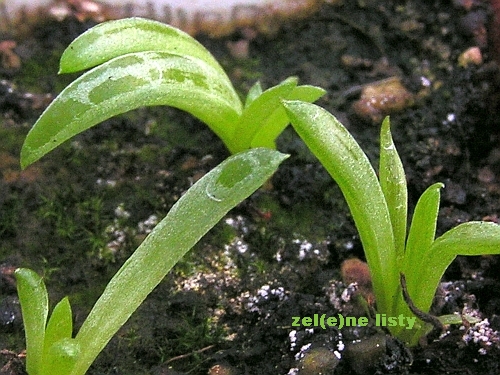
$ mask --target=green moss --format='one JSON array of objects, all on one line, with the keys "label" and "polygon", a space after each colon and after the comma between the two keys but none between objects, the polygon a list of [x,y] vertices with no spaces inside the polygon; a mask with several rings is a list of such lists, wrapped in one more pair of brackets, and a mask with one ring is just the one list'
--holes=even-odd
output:
[{"label": "green moss", "polygon": [[44,94],[48,91],[58,93],[60,92],[79,75],[77,74],[56,75],[62,50],[62,49],[50,50],[38,49],[30,58],[23,60],[22,68],[19,74],[15,76],[14,80],[16,84],[24,90]]}]

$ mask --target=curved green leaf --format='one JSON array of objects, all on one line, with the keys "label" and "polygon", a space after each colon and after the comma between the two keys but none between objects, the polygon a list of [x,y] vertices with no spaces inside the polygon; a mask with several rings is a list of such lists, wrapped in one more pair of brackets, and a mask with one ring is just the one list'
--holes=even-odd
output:
[{"label": "curved green leaf", "polygon": [[186,192],[172,208],[168,214],[154,229],[115,275],[109,283],[87,318],[76,337],[82,348],[82,352],[71,375],[82,375],[111,338],[169,271],[190,248],[232,208],[252,193],[267,180],[287,156],[276,151],[260,148],[237,154],[229,158],[204,176]]},{"label": "curved green leaf", "polygon": [[431,304],[440,281],[445,271],[457,255],[476,256],[490,254],[500,254],[500,225],[490,222],[484,222],[474,221],[461,224],[445,233],[436,239],[427,251],[421,254],[418,267],[415,267],[415,277],[418,281],[420,285],[425,285],[425,288],[416,288],[411,296],[415,305],[424,311],[429,311]]},{"label": "curved green leaf", "polygon": [[35,272],[29,269],[20,268],[15,270],[18,294],[21,306],[26,340],[26,364],[27,372],[31,375],[39,375],[41,372],[43,358],[45,329],[48,313],[48,297],[46,288],[42,278]]},{"label": "curved green leaf", "polygon": [[[283,107],[280,104],[269,116],[265,122],[257,131],[251,141],[251,147],[263,147],[274,148],[276,147],[275,140],[283,131],[289,123],[289,120]],[[289,95],[282,99],[291,100],[300,100],[306,102],[314,102],[327,92],[323,89],[318,87],[307,85],[302,85],[294,88]]]},{"label": "curved green leaf", "polygon": [[[413,296],[417,289],[421,289],[417,286],[421,283],[421,280],[416,274],[419,268],[415,266],[422,262],[422,258],[428,251],[434,242],[438,216],[440,200],[440,190],[445,186],[441,183],[435,183],[426,189],[419,199],[415,208],[408,236],[405,255],[403,271],[406,277],[409,294]],[[421,305],[416,306],[422,309]]]},{"label": "curved green leaf", "polygon": [[290,77],[279,84],[266,90],[257,97],[252,100],[244,109],[240,118],[234,127],[232,140],[229,145],[229,150],[233,153],[239,152],[251,148],[251,142],[255,135],[275,110],[281,107],[281,99],[286,99],[288,95],[296,88],[298,80],[296,77]]},{"label": "curved green leaf", "polygon": [[64,52],[60,61],[60,73],[71,73],[94,67],[112,59],[128,53],[153,51],[158,52],[163,52],[201,59],[220,73],[225,76],[226,74],[215,59],[207,49],[188,34],[178,29],[156,21],[136,17],[111,21],[102,23],[88,30],[73,41]]},{"label": "curved green leaf", "polygon": [[371,272],[373,288],[377,299],[377,309],[390,314],[396,306],[397,298],[396,294],[399,286],[399,275],[397,271],[393,232],[387,205],[377,177],[366,155],[345,127],[331,114],[319,106],[299,101],[283,101],[283,105],[294,128],[308,147],[312,151],[339,186],[348,204],[360,236]]},{"label": "curved green leaf", "polygon": [[79,133],[115,115],[143,106],[168,105],[185,110],[209,125],[214,132],[226,142],[232,135],[232,126],[239,116],[237,108],[241,104],[238,98],[234,98],[232,85],[216,69],[199,59],[178,56],[162,52],[139,52],[118,57],[99,66],[84,74],[67,87],[49,106],[41,116],[26,137],[21,153],[21,164],[23,168],[32,163],[65,141]]}]

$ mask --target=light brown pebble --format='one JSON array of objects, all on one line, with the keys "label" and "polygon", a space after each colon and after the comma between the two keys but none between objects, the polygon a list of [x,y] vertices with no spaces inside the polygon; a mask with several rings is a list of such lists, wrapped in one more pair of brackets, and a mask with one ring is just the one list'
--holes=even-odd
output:
[{"label": "light brown pebble", "polygon": [[234,367],[224,363],[225,364],[217,364],[211,367],[208,372],[208,375],[237,375],[238,373],[236,369]]},{"label": "light brown pebble", "polygon": [[483,63],[483,59],[481,51],[478,47],[470,47],[461,54],[460,55],[458,59],[458,64],[459,66],[464,68],[473,65],[479,66]]},{"label": "light brown pebble", "polygon": [[360,99],[353,104],[353,110],[359,117],[377,124],[381,122],[384,117],[390,114],[404,109],[414,104],[415,98],[413,94],[406,89],[398,77],[392,77],[387,79],[364,86],[362,90]]}]

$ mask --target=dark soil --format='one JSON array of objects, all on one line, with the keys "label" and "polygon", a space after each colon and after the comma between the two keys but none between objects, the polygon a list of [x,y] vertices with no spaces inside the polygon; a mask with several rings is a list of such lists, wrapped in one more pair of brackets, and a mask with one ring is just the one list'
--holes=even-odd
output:
[{"label": "dark soil", "polygon": [[[310,331],[292,329],[292,316],[310,316],[315,313],[356,312],[356,305],[340,298],[346,287],[340,280],[340,263],[347,258],[364,256],[357,232],[339,189],[290,128],[279,139],[279,149],[292,155],[273,177],[271,184],[237,207],[177,265],[103,351],[88,374],[295,374],[294,368],[303,367],[299,374],[499,374],[500,284],[498,257],[459,257],[447,270],[432,313],[439,315],[465,311],[478,316],[482,323],[468,327],[451,326],[445,336],[426,338],[413,349],[377,330]],[[377,166],[379,117],[390,113],[394,139],[407,172],[410,210],[422,192],[434,182],[445,182],[438,224],[438,235],[466,220],[500,221],[500,68],[489,58],[487,24],[491,10],[480,1],[467,11],[455,1],[346,1],[340,6],[325,5],[312,19],[287,23],[276,34],[251,36],[245,30],[220,40],[198,37],[223,64],[235,85],[244,93],[258,79],[267,88],[294,74],[302,84],[319,85],[329,91],[318,103],[339,117]],[[41,25],[27,38],[19,39],[13,51],[21,65],[10,59],[0,67],[0,299],[0,324],[1,374],[22,374],[23,330],[12,272],[15,267],[31,267],[45,277],[52,303],[69,294],[78,329],[107,282],[145,236],[157,216],[160,220],[189,185],[229,155],[222,144],[206,127],[188,115],[169,108],[146,108],[109,120],[71,140],[23,172],[19,168],[19,152],[25,134],[54,94],[76,77],[56,77],[58,58],[67,44],[90,25],[69,20]],[[364,85],[397,76],[413,97],[399,110],[366,115],[354,106]],[[470,46],[480,46],[484,63],[460,68],[457,58]],[[238,41],[249,44],[248,56],[235,58],[229,47]],[[348,345],[358,339],[367,346]]]}]

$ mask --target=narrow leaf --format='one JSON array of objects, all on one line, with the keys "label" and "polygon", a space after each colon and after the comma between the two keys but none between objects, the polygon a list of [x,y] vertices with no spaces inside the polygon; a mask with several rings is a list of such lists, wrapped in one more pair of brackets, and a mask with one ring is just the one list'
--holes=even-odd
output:
[{"label": "narrow leaf", "polygon": [[199,59],[182,57],[161,52],[142,52],[121,56],[99,66],[81,76],[60,93],[40,117],[26,137],[21,153],[21,164],[23,168],[37,160],[65,141],[79,133],[111,117],[142,106],[168,105],[185,110],[209,125],[214,132],[226,142],[232,135],[232,127],[240,115],[237,110],[239,99],[233,97],[233,88],[220,73]]},{"label": "narrow leaf", "polygon": [[[261,147],[276,148],[275,140],[289,124],[289,120],[283,107],[279,105],[260,128],[254,136],[251,143],[251,147]],[[299,100],[311,103],[315,101],[325,94],[326,91],[318,87],[305,85],[295,87],[289,95],[283,98],[287,100]]]},{"label": "narrow leaf", "polygon": [[[416,307],[425,312],[429,311],[430,304],[422,304],[417,297],[420,290],[427,289],[427,285],[422,278],[421,271],[423,258],[434,242],[440,201],[440,190],[444,185],[441,183],[435,183],[426,189],[418,201],[415,207],[407,241],[403,261],[400,270],[405,274],[407,285],[407,291]],[[420,337],[425,334],[426,329],[426,325],[417,321],[411,333],[402,327],[395,327],[393,333],[411,345],[415,345]],[[409,317],[414,315],[403,300],[398,299],[398,306],[395,310],[399,313]],[[436,290],[430,292],[432,294],[431,301]]]},{"label": "narrow leaf", "polygon": [[257,81],[250,89],[248,93],[245,101],[244,108],[247,108],[255,99],[261,95],[263,91],[261,85],[259,81]]},{"label": "narrow leaf", "polygon": [[71,43],[64,52],[60,61],[60,73],[67,73],[81,71],[101,64],[112,59],[129,53],[153,51],[158,52],[165,52],[200,59],[225,76],[224,71],[209,51],[202,45],[188,34],[178,29],[156,21],[136,17],[101,23],[82,34]]},{"label": "narrow leaf", "polygon": [[396,253],[399,259],[403,260],[406,237],[407,215],[407,189],[406,178],[402,163],[392,138],[389,117],[386,117],[382,124],[380,136],[380,152],[379,175],[380,183],[389,211],[394,236]]},{"label": "narrow leaf", "polygon": [[45,328],[48,312],[48,297],[46,288],[42,278],[35,272],[29,269],[19,268],[15,272],[18,293],[22,312],[26,341],[26,364],[27,372],[31,375],[40,375],[43,356]]},{"label": "narrow leaf", "polygon": [[48,351],[52,344],[64,338],[71,338],[72,336],[73,325],[72,320],[72,312],[68,297],[65,297],[55,306],[50,317],[46,327],[44,343],[45,353]]},{"label": "narrow leaf", "polygon": [[473,221],[461,224],[445,233],[434,241],[432,245],[426,252],[422,253],[417,267],[414,267],[415,271],[415,277],[418,281],[419,287],[415,289],[412,295],[415,304],[424,311],[429,311],[431,304],[440,281],[445,271],[457,255],[476,256],[491,254],[500,254],[500,225],[494,223]]},{"label": "narrow leaf", "polygon": [[309,148],[320,161],[340,187],[349,207],[360,236],[371,272],[373,288],[376,296],[377,308],[381,312],[391,313],[395,303],[399,282],[399,275],[397,271],[393,233],[388,208],[377,177],[367,157],[358,144],[343,125],[333,116],[325,110],[315,105],[298,101],[284,101],[284,106],[294,128]]},{"label": "narrow leaf", "polygon": [[262,126],[264,125],[268,118],[275,110],[281,106],[280,100],[287,97],[297,85],[298,81],[296,77],[290,77],[279,84],[265,91],[258,97],[251,102],[249,106],[244,109],[242,114],[235,126],[232,140],[229,146],[229,150],[233,153],[239,152],[251,148],[251,144],[254,137]]},{"label": "narrow leaf", "polygon": [[441,183],[435,183],[426,189],[418,201],[415,207],[406,245],[404,268],[403,272],[405,273],[410,294],[412,296],[417,287],[416,283],[420,281],[413,273],[420,267],[414,266],[421,262],[423,254],[426,254],[434,241],[438,216],[440,200],[440,190],[445,186]]},{"label": "narrow leaf", "polygon": [[237,154],[229,158],[207,174],[188,190],[172,208],[168,214],[154,229],[114,276],[97,302],[76,337],[82,348],[82,353],[71,375],[82,375],[111,338],[169,271],[190,248],[232,208],[252,193],[267,180],[287,156],[276,151],[260,148]]}]

